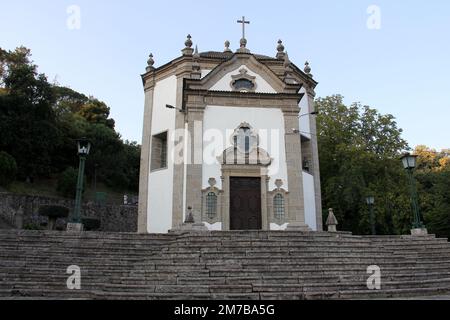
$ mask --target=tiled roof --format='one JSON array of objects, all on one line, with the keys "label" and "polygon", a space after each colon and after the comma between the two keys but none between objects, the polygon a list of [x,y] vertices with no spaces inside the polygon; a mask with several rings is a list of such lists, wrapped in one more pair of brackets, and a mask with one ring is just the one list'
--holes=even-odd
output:
[{"label": "tiled roof", "polygon": [[[220,59],[224,59],[224,60],[228,59],[232,57],[234,53],[232,52],[225,52],[211,51],[207,51],[209,52],[204,52],[200,53],[200,57],[205,58]],[[265,55],[253,54],[257,60],[277,60],[276,58],[270,57]]]}]

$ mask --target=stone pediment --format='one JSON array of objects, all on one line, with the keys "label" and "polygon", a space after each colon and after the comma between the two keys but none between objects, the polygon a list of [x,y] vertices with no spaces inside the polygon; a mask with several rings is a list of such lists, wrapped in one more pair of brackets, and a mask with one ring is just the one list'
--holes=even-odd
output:
[{"label": "stone pediment", "polygon": [[223,165],[249,165],[270,166],[273,160],[270,156],[268,152],[260,147],[254,148],[248,153],[242,151],[235,147],[230,147],[224,151],[222,155],[218,157],[219,162]]},{"label": "stone pediment", "polygon": [[195,90],[218,91],[241,92],[264,93],[276,94],[277,93],[297,93],[301,90],[301,85],[295,85],[287,84],[281,79],[268,67],[263,63],[259,61],[251,54],[246,54],[236,53],[229,60],[225,61],[219,65],[210,72],[201,80],[188,82],[188,88]]}]

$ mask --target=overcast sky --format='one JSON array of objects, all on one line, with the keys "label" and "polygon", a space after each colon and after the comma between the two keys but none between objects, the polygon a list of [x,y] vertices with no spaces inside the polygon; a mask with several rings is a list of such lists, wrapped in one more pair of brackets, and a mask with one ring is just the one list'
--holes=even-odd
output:
[{"label": "overcast sky", "polygon": [[[143,92],[140,74],[144,72],[148,55],[152,51],[157,67],[180,55],[187,33],[191,34],[200,51],[216,50],[221,51],[225,40],[231,40],[233,50],[238,48],[242,28],[235,21],[244,15],[252,22],[247,29],[248,47],[252,52],[275,56],[278,38],[283,40],[291,60],[301,68],[306,60],[310,61],[314,77],[319,83],[317,94],[322,97],[338,93],[344,95],[346,104],[357,101],[395,116],[411,146],[425,144],[437,149],[450,148],[450,17],[450,0],[415,1],[407,0],[281,1],[229,0],[225,1],[197,0],[187,1],[111,0],[71,1],[59,0],[0,0],[0,47],[11,50],[21,45],[31,48],[34,61],[49,78],[83,93],[95,96],[110,106],[119,131],[125,139],[141,142],[143,110]],[[79,25],[74,19],[78,7],[81,13]]]}]

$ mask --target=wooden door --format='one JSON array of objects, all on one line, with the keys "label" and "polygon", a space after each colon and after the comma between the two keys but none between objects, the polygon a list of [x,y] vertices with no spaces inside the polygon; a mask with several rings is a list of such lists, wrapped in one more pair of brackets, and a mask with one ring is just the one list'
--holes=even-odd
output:
[{"label": "wooden door", "polygon": [[261,178],[250,178],[230,177],[230,230],[262,230],[261,196]]}]

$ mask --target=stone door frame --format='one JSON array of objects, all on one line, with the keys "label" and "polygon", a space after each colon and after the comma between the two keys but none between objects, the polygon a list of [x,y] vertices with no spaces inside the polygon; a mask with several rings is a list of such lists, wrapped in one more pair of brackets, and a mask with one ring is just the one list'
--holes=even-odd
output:
[{"label": "stone door frame", "polygon": [[268,183],[270,179],[267,167],[262,165],[222,165],[222,187],[223,193],[222,210],[222,231],[230,231],[230,178],[234,177],[238,177],[261,178],[261,212],[262,230],[266,231],[270,230],[268,206]]}]

